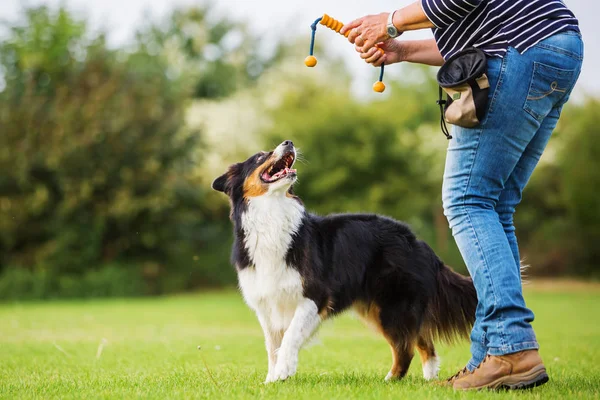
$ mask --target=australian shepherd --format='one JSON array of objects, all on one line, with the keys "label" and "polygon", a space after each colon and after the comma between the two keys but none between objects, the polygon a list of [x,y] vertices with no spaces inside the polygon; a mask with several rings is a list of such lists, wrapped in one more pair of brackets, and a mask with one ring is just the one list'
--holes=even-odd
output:
[{"label": "australian shepherd", "polygon": [[433,341],[439,339],[450,341],[457,337],[468,335],[474,320],[477,297],[471,279],[454,272],[443,263],[426,243],[417,239],[407,225],[386,217],[369,214],[342,214],[323,217],[307,212],[302,202],[293,192],[292,187],[298,177],[294,166],[296,151],[292,141],[283,141],[274,151],[257,153],[243,162],[230,166],[227,172],[213,181],[212,188],[226,194],[230,198],[234,237],[232,256],[244,299],[257,316],[264,333],[268,358],[268,371],[266,382],[285,380],[296,373],[299,351],[323,321],[351,308],[383,335],[391,347],[392,366],[385,380],[401,378],[406,374],[416,349],[420,356],[425,379],[437,378],[439,363]]}]

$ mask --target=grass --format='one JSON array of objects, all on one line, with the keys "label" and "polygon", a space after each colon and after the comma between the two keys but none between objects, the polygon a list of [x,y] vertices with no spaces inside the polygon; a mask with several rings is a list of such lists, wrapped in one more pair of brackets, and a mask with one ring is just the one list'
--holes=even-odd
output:
[{"label": "grass", "polygon": [[[600,398],[600,288],[591,284],[533,284],[526,292],[526,299],[537,315],[535,326],[551,381],[545,386],[527,392],[501,392],[457,393],[422,380],[419,359],[414,360],[408,376],[400,382],[383,382],[391,361],[387,343],[349,314],[323,325],[317,343],[302,351],[297,375],[287,382],[262,385],[266,372],[266,357],[260,328],[252,313],[243,304],[240,295],[232,291],[162,298],[14,304],[0,305],[0,399],[27,398],[61,399],[76,398],[211,398],[344,399],[421,398],[425,399],[470,398]],[[468,346],[466,342],[454,347],[439,346],[438,350],[442,358],[441,376],[450,375],[464,365],[468,357]]]}]

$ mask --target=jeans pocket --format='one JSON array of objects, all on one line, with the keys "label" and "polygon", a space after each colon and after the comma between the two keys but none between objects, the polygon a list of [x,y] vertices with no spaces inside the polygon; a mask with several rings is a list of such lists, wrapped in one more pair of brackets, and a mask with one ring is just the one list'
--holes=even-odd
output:
[{"label": "jeans pocket", "polygon": [[541,122],[560,101],[571,91],[576,70],[567,70],[541,63],[535,62],[534,64],[533,73],[527,97],[523,109],[531,115],[532,117]]}]

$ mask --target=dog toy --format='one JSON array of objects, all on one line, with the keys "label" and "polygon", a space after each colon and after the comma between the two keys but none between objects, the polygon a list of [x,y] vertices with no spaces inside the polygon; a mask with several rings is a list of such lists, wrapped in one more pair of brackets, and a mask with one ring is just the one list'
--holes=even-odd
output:
[{"label": "dog toy", "polygon": [[[319,23],[338,33],[344,25],[343,23],[325,14],[322,16],[315,20],[311,26],[312,31],[309,54],[305,60],[305,65],[308,67],[315,67],[317,64],[317,60],[313,53],[314,53],[314,45],[317,26]],[[382,63],[380,70],[379,80],[373,84],[373,90],[380,93],[385,90],[385,84],[383,83],[384,65]],[[347,37],[350,31],[347,31],[344,36]],[[383,49],[377,49],[383,53]]]}]

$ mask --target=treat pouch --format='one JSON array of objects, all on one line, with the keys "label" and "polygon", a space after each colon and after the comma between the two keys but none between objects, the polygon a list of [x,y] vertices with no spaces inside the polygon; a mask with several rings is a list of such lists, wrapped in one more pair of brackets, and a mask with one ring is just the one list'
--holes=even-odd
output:
[{"label": "treat pouch", "polygon": [[[489,89],[489,82],[486,74],[487,70],[487,59],[485,54],[477,48],[466,48],[448,59],[438,72],[437,81],[440,87],[438,103],[440,107],[442,121],[462,127],[471,128],[479,125],[485,116],[487,110]],[[447,100],[442,99],[442,92],[447,93]],[[448,136],[447,129],[444,133]],[[446,128],[442,125],[442,131]]]}]

